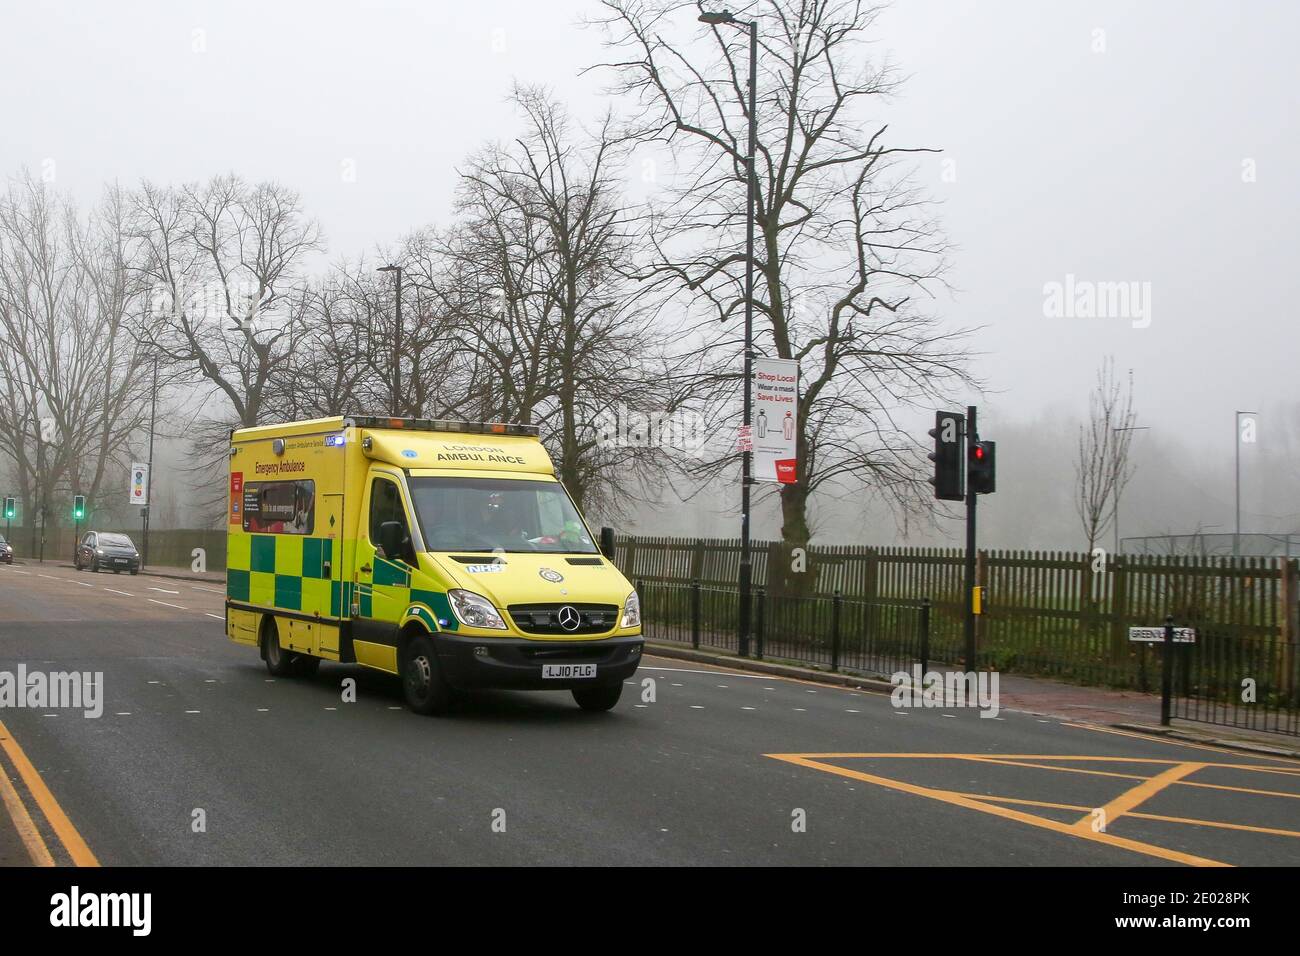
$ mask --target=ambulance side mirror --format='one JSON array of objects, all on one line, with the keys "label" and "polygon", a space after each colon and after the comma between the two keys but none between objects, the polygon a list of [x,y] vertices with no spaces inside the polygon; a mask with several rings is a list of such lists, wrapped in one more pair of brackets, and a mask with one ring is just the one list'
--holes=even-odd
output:
[{"label": "ambulance side mirror", "polygon": [[600,529],[600,550],[603,555],[611,561],[613,561],[615,556],[615,532],[613,527],[605,526]]}]

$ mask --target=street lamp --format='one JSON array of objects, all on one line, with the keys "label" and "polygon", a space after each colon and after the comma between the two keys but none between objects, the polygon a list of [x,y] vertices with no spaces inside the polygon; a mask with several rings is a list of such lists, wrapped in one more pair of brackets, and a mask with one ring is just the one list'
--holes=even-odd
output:
[{"label": "street lamp", "polygon": [[[1237,557],[1240,553],[1239,547],[1241,508],[1240,483],[1240,449],[1243,442],[1243,437],[1241,431],[1241,415],[1256,416],[1258,412],[1237,410],[1235,414],[1235,518],[1233,542],[1233,556]],[[1254,443],[1254,433],[1252,429],[1251,440]]]},{"label": "street lamp", "polygon": [[752,555],[750,535],[750,494],[752,463],[752,435],[748,431],[751,422],[752,390],[755,213],[756,205],[756,97],[757,75],[757,21],[744,22],[737,19],[729,10],[719,12],[702,12],[697,20],[710,26],[731,25],[747,29],[749,34],[748,142],[746,159],[747,193],[745,310],[744,333],[744,380],[743,421],[745,437],[742,447],[742,537],[739,582],[740,597],[738,649],[740,656],[748,656],[751,627]]},{"label": "street lamp", "polygon": [[377,268],[377,272],[394,272],[396,276],[396,319],[393,351],[392,376],[392,398],[390,408],[390,414],[396,415],[400,413],[400,375],[401,371],[400,367],[403,331],[401,306],[402,298],[402,277],[403,267],[394,263]]},{"label": "street lamp", "polygon": [[[1123,484],[1116,484],[1113,520],[1114,532],[1114,546],[1113,553],[1117,555],[1120,553],[1119,514],[1120,500]],[[1149,430],[1150,426],[1113,427],[1113,432],[1130,432],[1142,430]]]}]

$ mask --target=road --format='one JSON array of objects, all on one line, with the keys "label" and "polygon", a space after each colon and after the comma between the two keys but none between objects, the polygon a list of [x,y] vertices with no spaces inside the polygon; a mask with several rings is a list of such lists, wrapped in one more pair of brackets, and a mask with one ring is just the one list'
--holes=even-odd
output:
[{"label": "road", "polygon": [[[204,865],[398,864],[1107,865],[1293,865],[1300,861],[1300,763],[1148,738],[1005,710],[994,720],[962,708],[896,709],[886,696],[648,657],[613,713],[588,715],[565,694],[499,692],[468,697],[450,718],[421,718],[404,710],[396,680],[355,667],[325,664],[314,679],[270,679],[254,651],[224,640],[220,585],[160,577],[100,574],[32,563],[0,568],[0,670],[103,672],[104,714],[89,720],[78,711],[6,707],[0,715],[8,734],[0,761],[55,863]],[[0,814],[0,863],[16,855],[13,825]],[[343,701],[344,679],[356,678],[357,700]]]}]

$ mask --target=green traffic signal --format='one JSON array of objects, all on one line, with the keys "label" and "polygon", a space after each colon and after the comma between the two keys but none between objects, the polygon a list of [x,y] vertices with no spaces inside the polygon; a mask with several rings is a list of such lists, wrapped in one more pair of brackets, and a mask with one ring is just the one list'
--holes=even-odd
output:
[{"label": "green traffic signal", "polygon": [[85,518],[85,497],[81,495],[76,495],[74,498],[73,517],[79,521]]},{"label": "green traffic signal", "polygon": [[16,515],[16,505],[14,497],[6,497],[4,503],[4,517],[7,519],[13,519]]}]

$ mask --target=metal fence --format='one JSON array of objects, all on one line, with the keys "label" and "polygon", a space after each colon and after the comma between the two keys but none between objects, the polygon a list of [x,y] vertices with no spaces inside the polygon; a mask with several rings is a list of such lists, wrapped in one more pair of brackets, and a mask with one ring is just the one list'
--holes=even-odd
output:
[{"label": "metal fence", "polygon": [[[925,601],[871,602],[834,595],[774,598],[761,588],[753,595],[753,656],[759,659],[778,659],[818,667],[884,676],[910,668],[913,664],[955,660],[957,648],[949,644],[931,645],[929,604]],[[694,582],[688,584],[636,581],[641,600],[644,631],[647,639],[737,653],[739,590]]]},{"label": "metal fence", "polygon": [[[1160,650],[1127,640],[1130,626],[1160,626],[1167,615],[1202,635],[1197,646],[1182,651],[1175,687],[1179,717],[1228,725],[1300,734],[1300,614],[1300,563],[1295,558],[1129,555],[1096,556],[1078,552],[981,551],[977,559],[977,583],[984,588],[985,612],[977,620],[977,661],[962,661],[964,607],[961,550],[928,548],[810,547],[801,558],[808,570],[800,588],[789,588],[790,550],[778,541],[755,543],[755,628],[764,627],[764,655],[888,674],[897,662],[920,657],[920,648],[907,644],[907,610],[930,600],[926,629],[929,657],[964,667],[1045,676],[1084,684],[1152,691],[1160,688]],[[672,627],[702,628],[704,644],[735,651],[739,541],[626,537],[619,539],[616,560],[627,575],[658,600],[681,604]],[[688,593],[693,586],[700,590],[701,610],[692,624]],[[680,630],[668,630],[664,640],[690,641]]]}]

